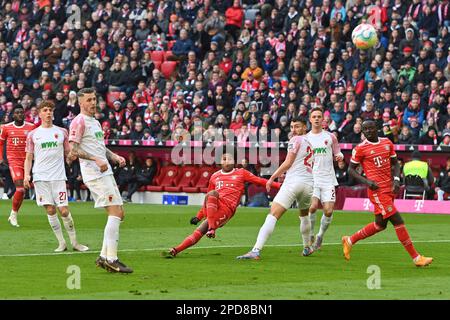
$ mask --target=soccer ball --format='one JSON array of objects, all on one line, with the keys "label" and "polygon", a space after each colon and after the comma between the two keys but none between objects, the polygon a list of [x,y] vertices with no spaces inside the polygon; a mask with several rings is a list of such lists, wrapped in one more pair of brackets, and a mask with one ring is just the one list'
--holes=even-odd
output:
[{"label": "soccer ball", "polygon": [[353,30],[352,35],[352,40],[355,45],[358,49],[366,50],[375,46],[378,42],[378,38],[377,33],[375,27],[370,24],[365,23],[359,25]]}]

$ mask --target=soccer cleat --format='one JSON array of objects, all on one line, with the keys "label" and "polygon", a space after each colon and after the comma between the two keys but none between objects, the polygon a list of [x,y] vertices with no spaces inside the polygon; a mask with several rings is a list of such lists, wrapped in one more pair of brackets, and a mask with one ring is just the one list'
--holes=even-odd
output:
[{"label": "soccer cleat", "polygon": [[307,256],[311,255],[314,251],[315,250],[311,247],[305,247],[302,252],[302,255],[306,257]]},{"label": "soccer cleat", "polygon": [[322,243],[323,239],[323,238],[317,235],[315,241],[312,246],[313,250],[316,251],[320,250],[321,248]]},{"label": "soccer cleat", "polygon": [[352,247],[349,242],[349,238],[348,236],[344,236],[343,238],[342,236],[343,253],[346,260],[349,261],[350,259],[350,254]]},{"label": "soccer cleat", "polygon": [[80,244],[76,243],[78,244],[73,245],[73,250],[75,251],[84,252],[89,250],[89,248],[88,247],[81,244]]},{"label": "soccer cleat", "polygon": [[133,271],[132,269],[128,267],[124,264],[118,259],[115,260],[111,262],[107,260],[105,260],[104,264],[105,268],[108,272],[117,273],[132,273]]},{"label": "soccer cleat", "polygon": [[105,263],[106,259],[100,256],[96,259],[95,264],[97,265],[95,266],[105,269]]},{"label": "soccer cleat", "polygon": [[10,215],[8,219],[8,220],[11,225],[11,226],[15,227],[19,227],[19,225],[17,219],[17,215],[15,214],[10,214]]},{"label": "soccer cleat", "polygon": [[433,258],[429,257],[419,256],[414,262],[417,267],[423,267],[427,266],[431,264],[433,260]]},{"label": "soccer cleat", "polygon": [[54,252],[63,252],[67,250],[67,245],[64,243],[60,243],[62,244],[59,244],[58,248],[55,249]]},{"label": "soccer cleat", "polygon": [[161,252],[161,256],[165,258],[170,259],[175,258],[177,254],[177,250],[176,252],[175,248],[171,248],[170,250]]},{"label": "soccer cleat", "polygon": [[259,252],[255,252],[251,251],[241,256],[236,257],[236,259],[241,260],[260,260],[260,254]]},{"label": "soccer cleat", "polygon": [[214,229],[210,229],[206,234],[207,237],[210,238],[215,238],[216,234],[215,235],[215,231]]}]

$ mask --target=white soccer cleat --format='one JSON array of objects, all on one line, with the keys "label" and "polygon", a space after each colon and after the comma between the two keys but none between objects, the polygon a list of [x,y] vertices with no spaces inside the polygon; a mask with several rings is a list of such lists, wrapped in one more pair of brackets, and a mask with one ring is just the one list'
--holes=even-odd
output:
[{"label": "white soccer cleat", "polygon": [[81,244],[77,244],[73,245],[73,251],[85,252],[89,250],[90,249],[86,246]]},{"label": "white soccer cleat", "polygon": [[3,193],[2,198],[2,200],[9,200],[9,198],[7,194],[8,193]]},{"label": "white soccer cleat", "polygon": [[8,220],[11,225],[11,226],[15,227],[19,227],[19,225],[17,219],[17,215],[12,213],[11,213],[8,219]]},{"label": "white soccer cleat", "polygon": [[58,248],[53,251],[55,252],[63,252],[67,250],[67,245],[64,243],[60,244],[59,244]]}]

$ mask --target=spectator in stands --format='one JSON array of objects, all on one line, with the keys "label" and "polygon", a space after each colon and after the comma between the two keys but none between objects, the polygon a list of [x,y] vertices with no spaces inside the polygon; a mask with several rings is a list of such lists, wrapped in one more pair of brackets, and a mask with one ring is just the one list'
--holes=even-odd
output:
[{"label": "spectator in stands", "polygon": [[336,178],[340,186],[345,186],[349,185],[349,178],[348,171],[348,167],[344,159],[343,161],[338,161],[336,167],[335,165],[335,170]]},{"label": "spectator in stands", "polygon": [[132,195],[143,186],[151,185],[154,177],[156,174],[157,168],[156,164],[152,158],[147,158],[143,166],[136,169],[136,173],[135,178],[129,182],[128,187],[127,201],[132,203]]},{"label": "spectator in stands", "polygon": [[435,190],[439,201],[448,200],[450,199],[450,157],[448,158],[447,159],[446,166],[441,170],[438,177],[436,181],[436,186]]},{"label": "spectator in stands", "polygon": [[434,191],[432,188],[432,183],[433,185],[435,179],[431,169],[427,162],[421,160],[422,154],[418,151],[414,151],[411,157],[411,161],[405,163],[403,169],[403,173],[405,177],[409,175],[417,175],[423,179],[428,200],[429,199],[433,199]]},{"label": "spectator in stands", "polygon": [[361,124],[357,123],[353,126],[353,132],[351,133],[346,137],[345,138],[345,142],[358,144],[359,143],[361,142]]},{"label": "spectator in stands", "polygon": [[406,126],[403,126],[400,135],[399,133],[398,142],[401,144],[412,144],[415,142],[415,138],[412,136],[411,131],[409,127],[405,125]]}]

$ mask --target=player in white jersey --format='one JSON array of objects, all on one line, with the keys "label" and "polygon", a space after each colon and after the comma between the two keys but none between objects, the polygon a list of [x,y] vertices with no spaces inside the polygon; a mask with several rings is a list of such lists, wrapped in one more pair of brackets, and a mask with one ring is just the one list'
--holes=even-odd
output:
[{"label": "player in white jersey", "polygon": [[[313,108],[310,113],[311,130],[307,135],[308,139],[313,146],[314,154],[314,164],[313,168],[314,188],[311,204],[309,212],[311,223],[311,241],[313,241],[313,250],[320,250],[325,233],[331,223],[336,197],[335,188],[338,184],[335,174],[333,160],[339,161],[345,159],[340,149],[339,144],[335,136],[331,133],[322,129],[323,113],[322,109],[318,108]],[[320,229],[314,241],[314,227],[316,218],[315,213],[319,206],[320,201],[323,207],[323,212]]]},{"label": "player in white jersey", "polygon": [[[59,247],[53,251],[60,252],[67,250],[67,246],[63,234],[61,226],[56,210],[58,208],[65,228],[69,236],[74,251],[87,251],[89,248],[77,242],[76,233],[73,219],[68,207],[66,183],[65,163],[64,160],[69,153],[69,146],[67,130],[53,125],[53,121],[54,103],[47,101],[41,103],[38,107],[39,116],[42,122],[42,125],[28,133],[26,143],[26,157],[24,165],[24,188],[30,188],[31,174],[31,169],[33,166],[33,178],[37,204],[44,207],[47,213],[49,223],[59,243]],[[34,158],[34,166],[32,163]]]},{"label": "player in white jersey", "polygon": [[77,93],[81,111],[80,114],[73,119],[70,126],[69,139],[71,150],[71,154],[79,158],[82,178],[84,183],[89,189],[94,199],[96,208],[102,207],[106,209],[108,216],[108,220],[104,232],[103,245],[100,255],[96,261],[96,265],[105,269],[110,272],[130,273],[134,271],[119,260],[117,255],[120,225],[124,217],[123,202],[113,175],[112,169],[108,161],[109,160],[114,163],[118,163],[121,167],[125,166],[126,162],[124,158],[108,150],[105,145],[102,128],[100,124],[94,117],[97,106],[97,101],[95,89],[90,88],[84,88]]},{"label": "player in white jersey", "polygon": [[302,236],[304,249],[302,255],[307,256],[311,254],[313,250],[310,246],[310,238],[311,226],[308,214],[313,188],[312,166],[313,164],[313,150],[305,135],[306,131],[306,122],[299,118],[294,118],[291,122],[291,131],[294,135],[289,142],[288,149],[288,153],[285,160],[277,170],[273,174],[266,184],[268,192],[275,179],[279,177],[286,171],[286,177],[279,191],[273,201],[270,212],[267,216],[265,221],[258,234],[256,243],[251,251],[241,256],[236,259],[248,259],[259,260],[261,251],[264,245],[274,230],[277,222],[296,200],[297,201],[299,210],[300,220],[300,232]]}]

